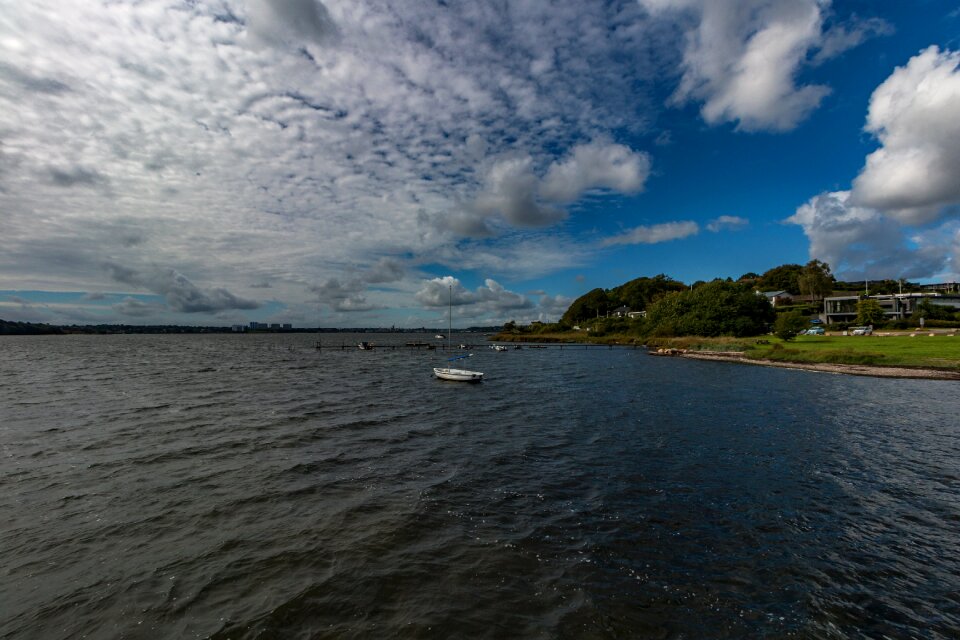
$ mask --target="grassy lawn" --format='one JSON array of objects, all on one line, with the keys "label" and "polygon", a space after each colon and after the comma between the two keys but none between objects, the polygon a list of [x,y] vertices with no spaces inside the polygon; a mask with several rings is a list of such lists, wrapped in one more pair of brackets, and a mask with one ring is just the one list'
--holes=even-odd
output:
[{"label": "grassy lawn", "polygon": [[[664,347],[697,351],[742,351],[747,358],[785,361],[931,368],[960,370],[960,336],[952,337],[945,335],[928,336],[925,332],[912,337],[906,335],[884,336],[800,336],[788,343],[771,336],[740,338],[721,337],[715,338],[691,337],[669,338],[652,338],[646,341],[651,348]],[[582,332],[552,334],[526,334],[520,335],[500,334],[490,339],[497,341],[569,342],[615,344],[634,344],[636,337],[624,335],[610,335],[594,337]]]},{"label": "grassy lawn", "polygon": [[746,353],[746,357],[753,358],[799,362],[813,362],[936,368],[949,369],[960,369],[960,338],[941,335],[931,337],[925,334],[918,334],[915,338],[908,335],[894,336],[801,336],[787,344],[771,337],[768,344],[754,344]]}]

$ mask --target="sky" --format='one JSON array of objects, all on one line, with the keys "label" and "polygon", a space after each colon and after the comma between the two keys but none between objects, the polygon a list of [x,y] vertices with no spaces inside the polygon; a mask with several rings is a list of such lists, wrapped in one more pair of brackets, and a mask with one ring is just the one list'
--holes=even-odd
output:
[{"label": "sky", "polygon": [[960,3],[956,0],[509,0],[0,0],[0,319],[29,322],[218,325],[279,321],[301,327],[443,327],[451,304],[455,327],[557,320],[573,300],[590,290],[662,273],[688,283],[821,259],[843,280],[902,278],[921,282],[960,281]]}]

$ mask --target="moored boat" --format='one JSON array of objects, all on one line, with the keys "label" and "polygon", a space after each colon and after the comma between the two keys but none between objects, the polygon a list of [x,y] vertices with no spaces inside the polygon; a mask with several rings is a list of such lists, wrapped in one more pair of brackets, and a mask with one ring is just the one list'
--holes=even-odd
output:
[{"label": "moored boat", "polygon": [[434,374],[437,378],[451,381],[480,382],[483,378],[483,372],[445,367],[443,368],[433,368]]},{"label": "moored boat", "polygon": [[[434,375],[439,379],[451,381],[466,382],[480,382],[483,378],[483,372],[452,368],[448,365],[447,367],[437,367],[433,368]],[[449,294],[450,298],[448,314],[448,333],[447,340],[449,349],[449,342],[452,335],[452,285]],[[448,362],[452,362],[472,356],[472,354],[463,354],[448,358]],[[466,348],[464,344],[460,348]]]}]

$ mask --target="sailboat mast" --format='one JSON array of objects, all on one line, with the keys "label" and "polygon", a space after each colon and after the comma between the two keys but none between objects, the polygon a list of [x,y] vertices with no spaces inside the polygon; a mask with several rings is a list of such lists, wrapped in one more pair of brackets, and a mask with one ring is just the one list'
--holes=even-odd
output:
[{"label": "sailboat mast", "polygon": [[448,352],[450,351],[452,335],[452,285],[448,285],[448,325],[447,348]]}]

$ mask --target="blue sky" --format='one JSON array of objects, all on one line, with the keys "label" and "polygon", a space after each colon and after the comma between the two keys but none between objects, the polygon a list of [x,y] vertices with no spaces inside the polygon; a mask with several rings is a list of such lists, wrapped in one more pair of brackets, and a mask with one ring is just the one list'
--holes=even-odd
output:
[{"label": "blue sky", "polygon": [[457,326],[557,319],[574,298],[595,287],[611,288],[635,277],[663,273],[688,282],[822,259],[843,279],[904,278],[922,281],[958,280],[960,226],[960,3],[954,1],[698,0],[397,2],[345,0],[252,0],[104,2],[69,0],[0,3],[0,318],[36,322],[227,325],[258,320],[306,326],[444,326],[451,287]]}]

